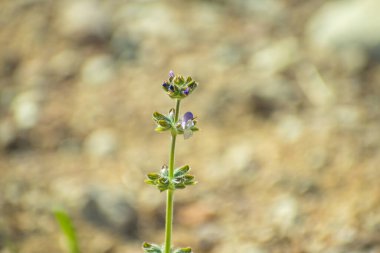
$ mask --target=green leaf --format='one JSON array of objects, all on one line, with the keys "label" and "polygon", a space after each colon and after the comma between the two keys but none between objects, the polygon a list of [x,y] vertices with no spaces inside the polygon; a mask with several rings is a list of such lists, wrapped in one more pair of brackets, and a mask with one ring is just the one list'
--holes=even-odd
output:
[{"label": "green leaf", "polygon": [[185,181],[190,181],[194,179],[194,176],[192,175],[185,175],[184,178]]},{"label": "green leaf", "polygon": [[185,165],[179,168],[175,169],[174,173],[174,177],[180,177],[186,174],[190,169],[189,165]]},{"label": "green leaf", "polygon": [[155,129],[155,131],[159,132],[163,132],[168,130],[168,128],[160,127],[162,126],[157,126]]},{"label": "green leaf", "polygon": [[179,184],[174,184],[175,189],[182,189],[186,188],[185,184],[183,183],[177,183]]},{"label": "green leaf", "polygon": [[191,77],[189,75],[186,80],[186,83],[189,83],[193,81]]},{"label": "green leaf", "polygon": [[194,132],[199,131],[199,128],[198,128],[194,126],[190,128],[192,132],[193,131]]},{"label": "green leaf", "polygon": [[146,242],[144,242],[142,247],[145,253],[162,253],[162,250],[160,246],[155,244],[151,244]]},{"label": "green leaf", "polygon": [[153,118],[155,121],[164,120],[168,120],[168,118],[164,115],[160,113],[156,112],[153,113]]},{"label": "green leaf", "polygon": [[194,185],[198,183],[195,181],[186,181],[183,183],[187,186]]},{"label": "green leaf", "polygon": [[158,180],[159,184],[166,185],[170,184],[169,183],[169,182],[168,178],[164,178],[162,177]]},{"label": "green leaf", "polygon": [[169,129],[171,128],[171,125],[170,121],[166,120],[158,120],[157,123],[158,125],[164,128]]},{"label": "green leaf", "polygon": [[177,249],[172,253],[192,253],[192,249],[189,247],[184,248]]},{"label": "green leaf", "polygon": [[143,181],[146,182],[144,183],[151,185],[155,185],[158,183],[154,180],[147,179]]},{"label": "green leaf", "polygon": [[189,82],[188,87],[193,91],[196,87],[197,89],[197,83],[194,81],[190,83]]},{"label": "green leaf", "polygon": [[164,185],[158,185],[157,187],[160,191],[161,192],[162,192],[168,189],[168,186]]},{"label": "green leaf", "polygon": [[159,174],[155,173],[148,173],[147,176],[149,179],[154,180],[158,179],[160,177]]},{"label": "green leaf", "polygon": [[53,211],[55,218],[58,223],[61,230],[61,231],[65,237],[65,239],[69,253],[78,253],[80,252],[77,239],[75,230],[72,223],[71,219],[67,213],[67,212],[61,209],[57,209]]}]

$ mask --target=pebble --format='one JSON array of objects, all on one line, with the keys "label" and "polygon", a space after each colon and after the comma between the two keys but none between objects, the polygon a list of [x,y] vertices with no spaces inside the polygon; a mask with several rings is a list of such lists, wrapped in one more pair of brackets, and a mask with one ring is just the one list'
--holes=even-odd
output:
[{"label": "pebble", "polygon": [[[171,11],[170,7],[164,4],[160,4],[154,1],[151,1],[144,4],[143,9],[141,3],[132,3],[124,7],[117,10],[114,17],[115,21],[121,24],[125,24],[129,32],[135,36],[140,37],[153,37],[164,38],[167,36],[171,36],[174,34],[178,34],[182,31],[180,25],[176,22],[176,18],[173,11]],[[177,39],[181,39],[179,36],[176,40],[172,40],[172,43],[175,44]]]},{"label": "pebble", "polygon": [[279,123],[278,123],[276,131],[281,140],[282,140],[287,143],[293,143],[299,140],[302,135],[304,130],[304,126],[302,122],[299,118],[299,117],[292,115],[287,115],[289,116],[284,116],[281,118]]},{"label": "pebble", "polygon": [[325,47],[340,50],[345,47],[358,46],[362,48],[373,48],[379,45],[380,41],[380,33],[374,32],[380,30],[380,17],[377,12],[380,8],[380,2],[377,0],[349,0],[347,1],[328,1],[312,16],[307,25],[307,33],[309,41],[314,45],[320,47]]},{"label": "pebble", "polygon": [[275,42],[253,54],[250,60],[249,64],[252,69],[256,71],[261,75],[272,75],[276,73],[280,72],[284,70],[292,64],[299,60],[300,56],[297,39],[294,37],[288,37]]},{"label": "pebble", "polygon": [[106,55],[96,55],[86,60],[81,70],[81,79],[83,83],[94,86],[101,85],[111,82],[115,76],[116,72],[114,66],[113,60],[110,56]]},{"label": "pebble", "polygon": [[279,196],[275,201],[272,208],[271,215],[272,223],[279,228],[282,232],[286,232],[291,229],[295,224],[300,214],[299,211],[299,206],[298,202],[294,197],[290,196]]},{"label": "pebble", "polygon": [[121,192],[113,192],[106,189],[98,188],[93,188],[88,193],[82,209],[82,213],[87,220],[101,227],[104,227],[119,233],[127,238],[134,238],[137,234],[137,225],[138,215],[135,209],[131,203],[127,201],[125,195]]},{"label": "pebble", "polygon": [[63,79],[70,77],[74,75],[75,75],[78,70],[80,61],[80,56],[77,51],[76,53],[74,50],[69,50],[67,49],[60,52],[53,56],[50,62],[49,67],[52,72]]},{"label": "pebble", "polygon": [[100,1],[92,0],[84,0],[80,1],[66,1],[64,5],[61,8],[61,13],[59,13],[59,22],[58,27],[62,34],[73,40],[81,40],[94,39],[92,38],[103,40],[107,38],[111,32],[111,26],[109,18],[110,16],[105,10],[101,8],[101,4]]},{"label": "pebble", "polygon": [[84,144],[84,148],[85,152],[89,154],[92,157],[103,157],[111,154],[117,151],[118,145],[117,136],[115,132],[111,129],[102,128],[96,130],[89,134],[85,140]]},{"label": "pebble", "polygon": [[278,113],[282,113],[285,111],[295,111],[298,105],[302,103],[303,99],[293,84],[281,78],[276,78],[272,79],[266,79],[258,83],[253,87],[251,92],[250,107],[254,115],[266,119],[276,115]]},{"label": "pebble", "polygon": [[12,109],[15,122],[18,129],[23,130],[29,129],[34,127],[37,123],[39,118],[40,109],[37,103],[37,97],[35,92],[25,92],[16,96],[12,102]]}]

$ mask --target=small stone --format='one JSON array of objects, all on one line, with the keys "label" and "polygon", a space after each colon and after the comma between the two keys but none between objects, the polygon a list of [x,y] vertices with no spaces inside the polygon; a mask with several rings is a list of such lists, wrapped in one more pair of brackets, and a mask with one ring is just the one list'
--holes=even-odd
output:
[{"label": "small stone", "polygon": [[288,143],[293,143],[299,140],[303,133],[303,131],[304,127],[302,122],[298,117],[289,115],[290,116],[282,117],[277,127],[277,133],[281,138],[283,140]]},{"label": "small stone", "polygon": [[57,53],[51,60],[49,66],[50,70],[56,75],[64,79],[72,76],[75,75],[78,70],[80,57],[77,52],[70,50],[64,50],[64,51]]},{"label": "small stone", "polygon": [[253,114],[260,117],[264,119],[270,118],[286,111],[294,111],[302,104],[303,100],[300,93],[295,87],[295,85],[284,79],[280,78],[270,79],[266,79],[260,82],[253,86],[251,93],[250,103],[249,107],[251,108]]},{"label": "small stone", "polygon": [[214,224],[210,223],[206,223],[201,226],[197,232],[197,233],[201,239],[199,242],[199,246],[198,247],[200,252],[209,252],[222,240],[225,235],[222,228]]},{"label": "small stone", "polygon": [[276,42],[263,49],[259,51],[253,55],[250,61],[250,66],[259,73],[265,75],[272,75],[286,69],[288,67],[295,62],[300,58],[297,39],[293,37],[289,37]]},{"label": "small stone", "polygon": [[59,22],[58,27],[64,35],[74,40],[84,40],[97,39],[102,40],[106,39],[109,35],[111,26],[110,25],[109,15],[101,8],[102,5],[98,1],[92,0],[83,0],[81,1],[68,1],[61,7],[62,11],[59,15]]},{"label": "small stone", "polygon": [[297,201],[294,197],[290,196],[280,196],[275,202],[272,209],[272,221],[281,231],[285,232],[291,229],[295,224],[299,215],[299,205]]},{"label": "small stone", "polygon": [[39,107],[37,103],[37,98],[35,93],[31,92],[26,92],[20,94],[16,96],[12,103],[12,108],[13,114],[17,127],[22,130],[33,128],[37,124],[39,117]]},{"label": "small stone", "polygon": [[317,171],[322,169],[326,167],[328,165],[330,158],[329,159],[329,154],[326,148],[320,147],[313,147],[308,153],[308,157],[309,167],[312,169]]},{"label": "small stone", "polygon": [[232,166],[234,171],[242,171],[246,169],[249,167],[252,161],[253,152],[252,143],[247,142],[247,143],[243,142],[241,143],[237,143],[228,147],[226,153],[223,158],[224,164],[229,164],[227,165]]},{"label": "small stone", "polygon": [[85,151],[91,156],[94,157],[103,157],[109,155],[113,153],[117,150],[118,143],[116,134],[115,133],[112,129],[97,129],[88,136],[85,141],[84,146]]},{"label": "small stone", "polygon": [[380,33],[376,32],[380,30],[380,17],[377,12],[380,8],[380,2],[377,0],[362,0],[364,1],[351,0],[347,1],[328,1],[312,17],[307,25],[307,33],[310,41],[313,45],[333,49],[344,49],[345,47],[358,46],[362,48],[373,48],[378,46],[380,42]]},{"label": "small stone", "polygon": [[81,73],[81,79],[85,84],[94,85],[100,85],[105,84],[109,82],[114,78],[115,74],[114,64],[112,58],[107,55],[98,55],[92,57],[85,62],[82,68]]},{"label": "small stone", "polygon": [[107,228],[117,232],[128,238],[133,238],[137,236],[137,229],[138,215],[134,207],[126,199],[125,195],[120,192],[114,192],[106,191],[105,189],[95,188],[88,193],[83,207],[82,212],[86,219],[98,226]]}]

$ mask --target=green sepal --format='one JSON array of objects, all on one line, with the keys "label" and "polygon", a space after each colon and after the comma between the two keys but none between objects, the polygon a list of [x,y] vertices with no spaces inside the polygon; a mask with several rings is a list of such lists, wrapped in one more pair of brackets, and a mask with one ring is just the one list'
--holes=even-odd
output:
[{"label": "green sepal", "polygon": [[174,174],[174,176],[175,178],[180,177],[186,174],[190,169],[189,165],[185,165],[179,168],[175,169]]},{"label": "green sepal", "polygon": [[186,186],[194,185],[198,183],[195,181],[185,181],[184,184]]},{"label": "green sepal", "polygon": [[194,180],[194,176],[187,173],[191,170],[190,169],[189,165],[184,165],[184,166],[177,168],[174,171],[174,176],[172,181],[171,182],[170,189],[183,189],[190,185],[194,185],[196,182],[192,181]]},{"label": "green sepal", "polygon": [[158,125],[155,129],[156,132],[163,132],[168,130],[169,129],[159,126]]},{"label": "green sepal", "polygon": [[181,248],[177,249],[172,253],[192,253],[192,249],[189,247],[185,247],[187,248]]},{"label": "green sepal", "polygon": [[156,185],[156,181],[148,179],[146,179],[143,181],[147,184],[152,185]]},{"label": "green sepal", "polygon": [[157,187],[161,193],[162,192],[168,190],[169,187],[164,185],[158,185]]},{"label": "green sepal", "polygon": [[147,177],[152,180],[156,180],[161,177],[160,176],[160,175],[156,173],[149,173],[148,172]]},{"label": "green sepal", "polygon": [[184,175],[183,179],[185,180],[183,181],[190,181],[194,179],[194,176],[192,175]]},{"label": "green sepal", "polygon": [[155,244],[151,244],[146,242],[144,242],[142,246],[143,249],[145,253],[162,253],[162,249],[161,246]]},{"label": "green sepal", "polygon": [[191,77],[192,76],[188,76],[186,80],[187,85],[188,84],[192,82],[194,82]]},{"label": "green sepal", "polygon": [[171,122],[168,120],[158,120],[157,123],[158,125],[167,129],[169,129],[171,126]]},{"label": "green sepal", "polygon": [[173,79],[174,84],[181,86],[185,84],[185,80],[183,76],[179,75],[177,75],[174,79],[174,81]]},{"label": "green sepal", "polygon": [[169,189],[170,185],[171,185],[168,176],[168,169],[166,165],[163,165],[159,173],[148,173],[147,175],[147,179],[144,180],[145,183],[156,186],[161,192],[166,190]]},{"label": "green sepal", "polygon": [[158,112],[154,112],[153,114],[153,118],[155,121],[164,120],[168,120],[168,118],[164,115]]},{"label": "green sepal", "polygon": [[194,126],[190,128],[192,132],[193,131],[194,132],[199,131],[199,128],[198,128]]},{"label": "green sepal", "polygon": [[192,91],[196,89],[198,85],[195,81],[193,81],[187,85],[190,89]]},{"label": "green sepal", "polygon": [[177,189],[182,189],[186,188],[185,184],[183,183],[177,183],[179,184],[174,184],[174,188]]},{"label": "green sepal", "polygon": [[166,178],[162,177],[158,179],[158,183],[162,185],[168,185],[169,183],[169,182],[168,178]]}]

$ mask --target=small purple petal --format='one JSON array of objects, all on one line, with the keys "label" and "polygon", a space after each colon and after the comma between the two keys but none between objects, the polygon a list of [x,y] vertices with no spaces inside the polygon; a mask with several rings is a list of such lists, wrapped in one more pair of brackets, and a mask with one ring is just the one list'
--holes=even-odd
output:
[{"label": "small purple petal", "polygon": [[175,75],[173,71],[171,69],[169,72],[169,76],[170,78],[174,78]]},{"label": "small purple petal", "polygon": [[183,94],[187,96],[188,94],[189,96],[190,91],[189,87],[188,89],[187,87],[183,92]]},{"label": "small purple petal", "polygon": [[165,88],[168,88],[169,86],[170,85],[166,82],[165,82],[161,85]]},{"label": "small purple petal", "polygon": [[194,120],[192,119],[194,118],[192,113],[190,112],[186,112],[183,117],[183,120],[185,123],[190,120]]},{"label": "small purple petal", "polygon": [[175,91],[173,90],[175,90],[173,85],[170,85],[168,89],[173,92]]}]

